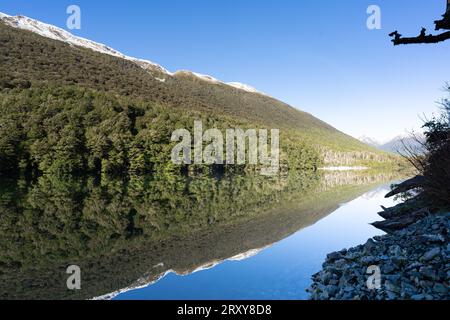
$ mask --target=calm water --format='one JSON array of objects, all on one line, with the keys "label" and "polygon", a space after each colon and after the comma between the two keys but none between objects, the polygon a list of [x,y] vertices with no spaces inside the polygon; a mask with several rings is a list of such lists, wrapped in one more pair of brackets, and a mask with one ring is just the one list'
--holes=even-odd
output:
[{"label": "calm water", "polygon": [[340,204],[339,208],[326,217],[309,227],[298,231],[292,235],[257,252],[256,255],[239,261],[226,261],[210,269],[183,276],[177,275],[173,271],[157,282],[144,288],[132,290],[120,294],[114,299],[269,299],[308,299],[306,289],[311,283],[311,275],[319,271],[327,253],[363,243],[369,238],[383,233],[368,224],[381,218],[375,213],[380,211],[380,205],[389,206],[393,204],[391,200],[384,199],[384,195],[390,190],[388,185],[377,187],[361,196],[349,202]]},{"label": "calm water", "polygon": [[[369,238],[382,233],[367,224],[380,219],[376,214],[380,205],[391,206],[391,201],[383,198],[394,175],[379,173],[371,175],[359,172],[338,172],[271,178],[258,176],[188,177],[165,176],[148,178],[134,177],[127,181],[93,177],[75,178],[44,176],[32,182],[23,180],[3,180],[0,187],[0,298],[19,299],[305,299],[311,275],[319,270],[327,253],[363,243]],[[67,269],[71,264],[81,268],[81,290],[67,290]]]}]

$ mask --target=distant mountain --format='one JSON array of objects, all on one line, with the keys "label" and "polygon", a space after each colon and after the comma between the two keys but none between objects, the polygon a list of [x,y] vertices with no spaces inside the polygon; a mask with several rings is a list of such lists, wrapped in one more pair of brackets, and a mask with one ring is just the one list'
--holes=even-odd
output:
[{"label": "distant mountain", "polygon": [[397,153],[405,154],[405,145],[409,150],[414,150],[418,152],[423,152],[423,147],[421,143],[423,143],[425,138],[420,135],[417,136],[418,140],[410,135],[399,135],[392,139],[387,142],[383,143],[378,142],[376,139],[370,137],[364,136],[360,136],[359,140],[370,146],[374,147],[380,150],[392,153]]},{"label": "distant mountain", "polygon": [[424,150],[422,143],[424,142],[425,138],[422,136],[418,136],[419,141],[415,138],[410,136],[400,135],[385,143],[379,146],[379,149],[385,151],[394,153],[398,153],[405,154],[405,147],[416,152],[423,152]]},{"label": "distant mountain", "polygon": [[380,143],[376,140],[373,138],[366,136],[362,136],[357,139],[364,143],[368,145],[373,147],[378,148],[380,147]]}]

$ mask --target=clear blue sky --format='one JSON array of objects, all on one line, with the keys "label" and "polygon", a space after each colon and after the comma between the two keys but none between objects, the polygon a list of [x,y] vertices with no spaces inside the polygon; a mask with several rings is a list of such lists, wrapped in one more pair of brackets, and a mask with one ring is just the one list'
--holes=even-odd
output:
[{"label": "clear blue sky", "polygon": [[[435,102],[446,95],[442,89],[446,81],[450,81],[450,42],[434,45],[392,47],[387,34],[397,29],[405,35],[417,35],[422,26],[434,29],[432,24],[445,10],[444,0],[280,0],[276,1],[250,0],[94,0],[16,0],[0,2],[0,11],[11,15],[22,14],[65,28],[67,18],[66,7],[72,4],[80,5],[82,12],[82,29],[73,33],[103,43],[129,55],[154,61],[172,71],[186,69],[210,75],[222,80],[243,82],[301,109],[311,113],[353,136],[367,135],[380,139],[387,139],[412,128],[420,126],[419,116],[424,113],[428,115],[437,110]],[[367,7],[371,4],[379,5],[382,11],[382,30],[370,30],[366,29]]]}]

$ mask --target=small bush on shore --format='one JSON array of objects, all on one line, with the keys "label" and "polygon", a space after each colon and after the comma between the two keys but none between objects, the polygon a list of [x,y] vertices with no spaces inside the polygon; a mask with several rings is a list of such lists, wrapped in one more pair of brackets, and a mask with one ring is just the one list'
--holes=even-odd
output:
[{"label": "small bush on shore", "polygon": [[444,112],[441,118],[430,121],[425,124],[425,126],[428,130],[426,134],[427,140],[427,147],[429,151],[428,157],[424,167],[424,175],[427,179],[426,189],[426,194],[433,199],[446,206],[446,208],[450,208],[450,100],[445,100],[443,107]]},{"label": "small bush on shore", "polygon": [[[441,104],[441,115],[433,117],[431,120],[426,120],[423,126],[425,138],[425,142],[422,143],[425,152],[419,153],[411,148],[407,148],[407,158],[414,167],[426,178],[426,182],[423,188],[423,194],[432,204],[441,208],[450,209],[450,99],[444,99]],[[450,94],[450,87],[447,87],[447,90]]]}]

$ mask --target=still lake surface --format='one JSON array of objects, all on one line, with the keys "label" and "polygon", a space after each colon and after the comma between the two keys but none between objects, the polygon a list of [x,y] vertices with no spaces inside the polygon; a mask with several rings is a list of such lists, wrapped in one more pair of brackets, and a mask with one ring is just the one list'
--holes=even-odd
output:
[{"label": "still lake surface", "polygon": [[340,204],[339,208],[326,217],[309,227],[298,231],[292,235],[259,251],[250,252],[251,257],[233,258],[206,270],[201,270],[185,276],[181,276],[171,272],[155,283],[142,288],[128,291],[118,294],[114,299],[158,300],[163,299],[199,300],[218,299],[268,299],[309,299],[306,290],[311,283],[311,276],[320,270],[327,254],[331,252],[365,243],[370,238],[384,233],[368,224],[381,219],[376,213],[380,210],[380,204],[388,207],[394,204],[392,200],[383,198],[390,190],[390,184],[378,187],[351,201]]},{"label": "still lake surface", "polygon": [[[269,178],[257,176],[191,177],[171,177],[133,178],[127,181],[92,178],[62,178],[43,176],[32,182],[19,180],[3,181],[0,186],[0,299],[158,299],[308,299],[306,288],[311,284],[311,276],[319,271],[327,253],[365,243],[369,237],[384,234],[368,224],[381,219],[376,213],[380,210],[380,205],[393,206],[393,200],[384,198],[396,176],[384,173],[369,174],[362,172],[330,172],[317,174]],[[81,271],[81,290],[67,290],[67,269],[70,265],[79,266]]]}]

